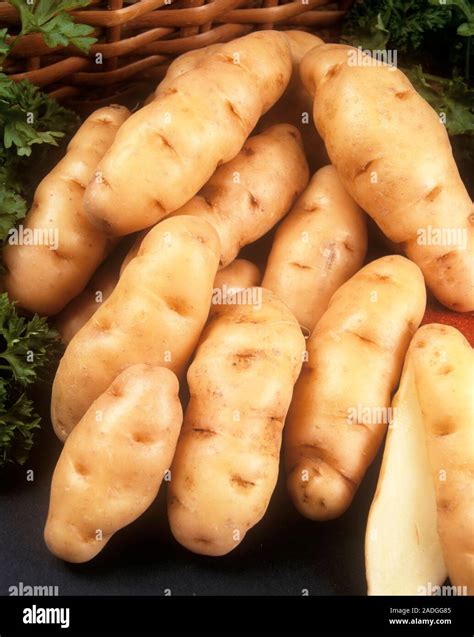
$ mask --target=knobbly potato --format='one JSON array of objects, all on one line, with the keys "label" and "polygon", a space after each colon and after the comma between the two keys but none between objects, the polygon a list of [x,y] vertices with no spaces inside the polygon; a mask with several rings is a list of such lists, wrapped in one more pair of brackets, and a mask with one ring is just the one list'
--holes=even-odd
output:
[{"label": "knobbly potato", "polygon": [[240,303],[222,305],[216,308],[202,337],[194,360],[188,371],[188,382],[191,396],[173,464],[169,493],[169,520],[174,537],[184,546],[197,553],[217,556],[230,552],[264,515],[277,480],[282,430],[295,383],[301,367],[304,339],[297,322],[288,309],[270,292],[261,288],[251,288],[238,293]]},{"label": "knobbly potato", "polygon": [[45,540],[49,550],[61,559],[71,562],[85,562],[98,554],[116,531],[131,523],[143,513],[155,499],[165,473],[170,468],[182,421],[182,411],[178,396],[179,385],[176,377],[169,369],[139,364],[122,371],[106,391],[94,401],[65,443],[53,476],[49,512],[45,530]]},{"label": "knobbly potato", "polygon": [[273,291],[291,310],[305,330],[310,333],[325,310],[333,293],[348,279],[362,267],[367,247],[367,233],[365,216],[359,207],[344,189],[333,166],[326,166],[315,173],[307,187],[277,230],[264,274],[262,286]]},{"label": "knobbly potato", "polygon": [[296,198],[303,190],[309,180],[309,171],[305,157],[300,133],[296,127],[286,124],[280,124],[268,129],[262,134],[249,138],[241,151],[233,160],[219,168],[198,194],[173,214],[178,215],[189,214],[203,218],[213,225],[218,232],[221,244],[221,254],[220,265],[224,267],[234,260],[242,247],[255,241],[271,229],[287,212]]},{"label": "knobbly potato", "polygon": [[222,45],[217,51],[202,59],[198,66],[176,77],[157,98],[133,114],[98,167],[99,178],[91,181],[85,193],[84,205],[97,226],[113,235],[123,235],[151,226],[189,201],[210,178],[220,164],[228,162],[237,155],[261,115],[275,103],[287,86],[291,73],[291,55],[287,38],[281,33],[272,30],[255,32]]},{"label": "knobbly potato", "polygon": [[375,60],[355,48],[342,45],[324,44],[311,50],[301,61],[301,74],[306,87],[314,96],[314,122],[325,143],[331,162],[336,168],[347,191],[374,220],[390,240],[402,246],[406,255],[422,269],[427,285],[440,302],[456,311],[474,311],[474,207],[457,169],[447,132],[438,114],[417,92],[404,74],[398,69]]},{"label": "knobbly potato", "polygon": [[208,316],[220,251],[219,241],[215,231],[205,220],[187,216],[168,219],[159,224],[147,234],[136,257],[128,264],[110,297],[104,302],[70,342],[59,365],[53,385],[51,410],[52,422],[58,437],[64,440],[79,421],[91,404],[123,369],[134,364],[146,362],[152,365],[167,367],[180,376],[194,350]]},{"label": "knobbly potato", "polygon": [[8,271],[5,280],[6,289],[11,299],[18,301],[20,306],[32,312],[50,316],[59,313],[70,300],[80,294],[98,266],[106,256],[112,245],[109,238],[92,225],[83,208],[84,189],[95,173],[98,163],[112,143],[120,127],[130,114],[126,107],[114,105],[97,110],[84,122],[70,142],[65,156],[41,182],[36,191],[32,208],[22,224],[25,238],[32,233],[38,234],[33,244],[7,245],[2,256]]},{"label": "knobbly potato", "polygon": [[474,383],[474,353],[469,343],[461,333],[453,327],[439,324],[428,324],[419,329],[410,346],[408,357],[413,361],[417,391],[425,429],[426,441],[436,496],[438,519],[438,530],[449,577],[453,585],[466,588],[458,593],[474,595],[474,493],[472,480],[474,473],[474,402],[472,394]]},{"label": "knobbly potato", "polygon": [[348,508],[367,469],[374,458],[386,432],[391,395],[398,382],[408,344],[423,317],[426,301],[425,285],[421,271],[415,264],[402,256],[390,255],[369,263],[337,290],[307,343],[307,360],[297,383],[287,422],[285,441],[285,459],[288,476],[288,488],[295,506],[306,517],[317,520],[335,519]]}]

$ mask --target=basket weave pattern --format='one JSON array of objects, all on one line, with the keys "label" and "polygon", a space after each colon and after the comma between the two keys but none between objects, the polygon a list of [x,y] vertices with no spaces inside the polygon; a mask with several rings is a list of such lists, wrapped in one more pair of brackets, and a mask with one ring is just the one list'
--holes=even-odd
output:
[{"label": "basket weave pattern", "polygon": [[[179,54],[215,43],[228,41],[257,29],[286,28],[301,28],[313,31],[334,27],[341,20],[352,1],[331,2],[326,0],[188,0],[93,0],[87,8],[73,12],[76,21],[93,26],[98,40],[87,56],[74,47],[49,49],[39,33],[24,36],[14,48],[5,71],[15,80],[28,79],[59,99],[75,98],[84,94],[107,95],[118,94],[125,84],[141,82],[159,81],[163,76],[169,63]],[[0,1],[0,27],[8,26],[11,31],[20,23],[16,9],[6,1]]]}]

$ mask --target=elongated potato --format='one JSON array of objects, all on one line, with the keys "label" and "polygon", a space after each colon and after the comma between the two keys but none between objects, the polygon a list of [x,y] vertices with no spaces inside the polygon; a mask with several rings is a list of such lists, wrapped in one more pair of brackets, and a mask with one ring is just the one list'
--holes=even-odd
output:
[{"label": "elongated potato", "polygon": [[474,310],[474,207],[457,169],[447,133],[438,115],[416,91],[402,71],[381,63],[375,65],[373,59],[353,48],[340,45],[320,45],[306,55],[301,64],[301,73],[306,86],[315,96],[314,119],[319,132],[323,138],[331,161],[337,169],[347,191],[375,221],[390,240],[402,245],[405,254],[421,267],[428,286],[441,303],[457,311]]},{"label": "elongated potato", "polygon": [[290,309],[304,328],[311,332],[328,305],[331,296],[341,285],[361,268],[365,257],[367,242],[367,230],[363,212],[344,189],[333,166],[327,166],[317,171],[306,188],[276,232],[264,275],[262,286],[273,291]]},{"label": "elongated potato", "polygon": [[[296,320],[285,306],[270,292],[261,288],[243,290],[240,305],[223,305],[217,308],[201,339],[195,358],[188,372],[188,380],[191,396],[173,464],[168,507],[171,530],[180,543],[194,552],[217,556],[230,552],[264,515],[277,480],[282,430],[296,379],[301,368],[304,340]],[[244,300],[254,300],[255,304],[244,304]]]},{"label": "elongated potato", "polygon": [[413,367],[409,355],[405,362],[399,388],[392,403],[392,421],[388,430],[376,492],[369,512],[365,542],[366,575],[369,595],[413,595],[428,594],[432,587],[441,585],[446,578],[447,573],[437,529],[437,515],[435,494],[425,439],[423,420],[418,400]]},{"label": "elongated potato", "polygon": [[421,272],[417,266],[402,256],[391,255],[369,263],[337,290],[307,343],[307,358],[297,385],[288,417],[285,442],[285,459],[288,475],[288,488],[295,506],[306,517],[317,520],[335,519],[348,508],[367,468],[374,458],[386,432],[391,395],[399,379],[405,354],[411,337],[422,320],[426,302],[425,286]]},{"label": "elongated potato", "polygon": [[125,369],[112,383],[109,388],[94,401],[66,442],[53,475],[49,512],[45,530],[45,540],[51,552],[62,559],[71,562],[85,562],[99,553],[114,533],[139,517],[155,499],[165,473],[170,468],[182,421],[182,411],[178,395],[179,386],[176,376],[168,369],[140,364]]},{"label": "elongated potato", "polygon": [[[69,303],[67,307],[56,317],[54,323],[60,334],[63,343],[68,344],[74,336],[92,316],[100,306],[112,293],[124,268],[138,253],[143,237],[139,237],[128,252],[119,269],[119,264],[115,258],[107,260],[97,271],[83,292]],[[251,262],[243,259],[237,259],[228,266],[217,272],[214,283],[212,299],[212,304],[221,304],[226,296],[244,288],[259,285],[261,274],[257,266]]]},{"label": "elongated potato", "polygon": [[178,375],[182,374],[189,358],[193,352],[208,316],[220,250],[218,238],[213,228],[203,220],[191,217],[177,217],[164,221],[151,230],[143,241],[138,254],[127,266],[112,293],[70,342],[59,365],[53,385],[51,410],[52,422],[58,437],[64,440],[79,421],[91,404],[123,369],[137,363],[146,362],[152,365],[168,367]]},{"label": "elongated potato", "polygon": [[122,235],[150,226],[191,199],[208,180],[220,164],[230,161],[239,151],[260,117],[282,95],[291,75],[291,57],[287,37],[275,31],[259,31],[222,45],[216,52],[208,56],[195,68],[177,77],[162,94],[131,117],[98,167],[102,179],[91,181],[85,194],[85,206],[95,223],[112,234]]},{"label": "elongated potato", "polygon": [[284,215],[308,182],[309,172],[303,149],[300,132],[292,125],[281,124],[268,129],[263,133],[248,139],[242,150],[233,160],[219,168],[198,194],[173,214],[178,215],[187,214],[203,218],[213,225],[219,234],[221,245],[220,267],[224,267],[234,260],[242,247],[255,241],[272,228]]},{"label": "elongated potato", "polygon": [[[9,245],[5,248],[3,256],[8,272],[5,280],[6,288],[11,299],[17,300],[20,306],[30,311],[49,316],[60,312],[70,300],[81,292],[110,249],[110,240],[91,223],[83,208],[84,188],[94,176],[98,163],[112,143],[119,128],[130,114],[126,107],[114,105],[96,110],[82,125],[68,145],[67,154],[42,181],[36,190],[33,205],[23,224],[25,236],[37,233],[36,244]],[[48,237],[49,245],[43,240]]]},{"label": "elongated potato", "polygon": [[314,171],[328,163],[327,154],[323,142],[314,125],[313,116],[313,99],[301,80],[300,71],[300,64],[305,54],[315,47],[325,43],[319,37],[303,31],[295,30],[283,31],[289,41],[293,64],[293,69],[290,81],[284,94],[276,103],[259,121],[255,132],[260,132],[272,125],[280,123],[287,123],[297,126],[302,136],[306,156],[311,170]]},{"label": "elongated potato", "polygon": [[408,357],[413,361],[418,397],[425,427],[426,439],[436,498],[438,515],[438,529],[451,584],[464,588],[458,594],[474,595],[474,492],[472,479],[474,474],[474,403],[472,392],[474,385],[474,352],[462,334],[453,327],[439,324],[428,324],[419,329],[410,346]]}]

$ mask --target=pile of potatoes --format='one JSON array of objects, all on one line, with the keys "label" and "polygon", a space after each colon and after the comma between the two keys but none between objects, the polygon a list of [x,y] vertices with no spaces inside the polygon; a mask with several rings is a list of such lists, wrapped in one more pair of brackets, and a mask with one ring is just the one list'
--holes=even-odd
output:
[{"label": "pile of potatoes", "polygon": [[[196,553],[217,556],[231,552],[265,513],[277,481],[282,445],[290,498],[302,515],[321,522],[345,513],[386,437],[382,468],[367,527],[366,560],[370,594],[412,594],[422,585],[442,583],[448,574],[453,584],[474,592],[474,461],[473,352],[463,335],[452,327],[432,323],[419,329],[426,307],[426,287],[447,308],[465,313],[474,309],[474,208],[457,170],[444,126],[401,71],[380,63],[350,64],[352,49],[303,32],[260,31],[178,57],[146,105],[133,114],[115,105],[99,109],[82,124],[62,160],[38,187],[26,226],[59,229],[59,246],[10,246],[5,250],[6,290],[24,309],[52,316],[67,346],[53,383],[51,412],[54,429],[65,444],[53,476],[45,539],[50,550],[65,561],[82,562],[95,557],[114,533],[140,516],[154,500],[168,473],[168,518],[175,540]],[[418,241],[420,228],[456,228],[466,234],[466,246],[428,245]],[[368,215],[374,220],[396,253],[366,263]],[[241,249],[264,236],[278,224],[265,269],[238,257]],[[190,398],[183,414],[178,390],[187,384]],[[324,147],[331,163],[321,167]]]}]

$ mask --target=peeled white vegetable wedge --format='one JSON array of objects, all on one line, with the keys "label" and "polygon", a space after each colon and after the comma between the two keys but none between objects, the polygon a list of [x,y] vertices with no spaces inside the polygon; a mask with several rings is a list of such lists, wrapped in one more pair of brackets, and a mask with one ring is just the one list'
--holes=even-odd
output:
[{"label": "peeled white vegetable wedge", "polygon": [[374,499],[369,514],[365,540],[366,572],[369,595],[419,595],[442,583],[447,575],[437,528],[437,511],[435,493],[426,445],[423,421],[417,395],[412,364],[407,359],[398,391],[392,403],[392,423],[388,431],[380,474]]}]

